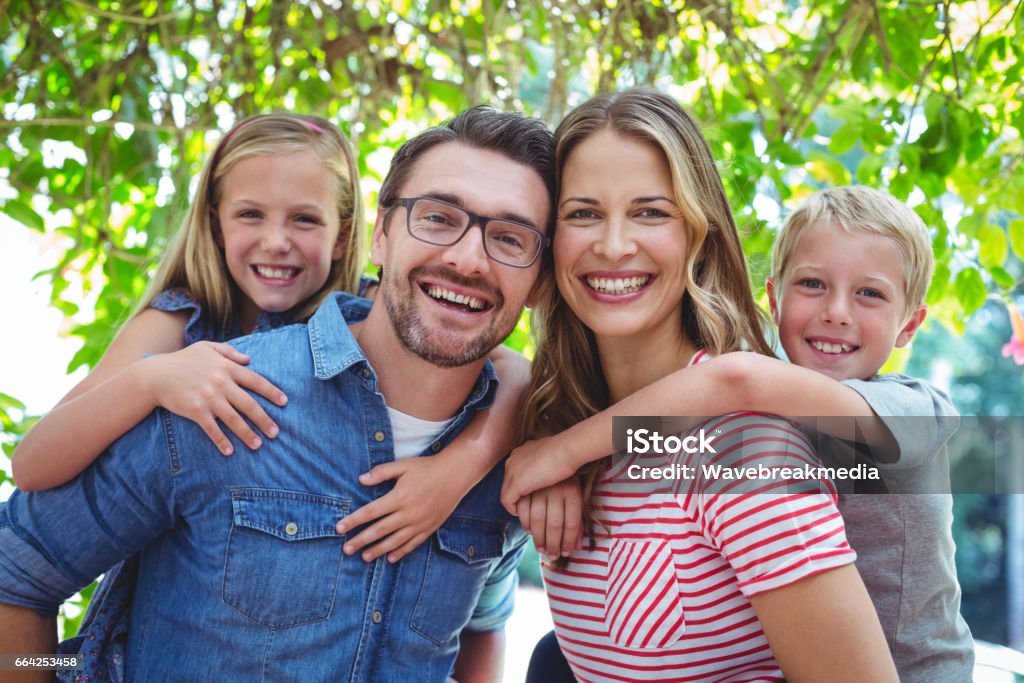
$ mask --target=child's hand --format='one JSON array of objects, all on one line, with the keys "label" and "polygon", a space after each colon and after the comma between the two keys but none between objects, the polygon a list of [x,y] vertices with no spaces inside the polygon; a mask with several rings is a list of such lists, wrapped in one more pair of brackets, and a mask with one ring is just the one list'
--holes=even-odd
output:
[{"label": "child's hand", "polygon": [[577,477],[571,475],[567,480],[560,482],[519,499],[517,506],[517,514],[523,527],[532,537],[538,552],[550,558],[570,555],[572,551],[580,546],[582,526],[582,499],[581,486]]},{"label": "child's hand", "polygon": [[446,462],[435,456],[407,458],[379,465],[359,477],[360,484],[372,486],[391,479],[396,480],[394,488],[384,496],[352,512],[336,524],[336,531],[341,534],[371,522],[375,523],[344,543],[343,551],[349,556],[365,548],[361,555],[363,561],[370,562],[386,553],[388,562],[396,562],[419,546],[449,517],[464,495],[467,489],[451,471]]},{"label": "child's hand", "polygon": [[232,455],[232,444],[221,429],[218,420],[253,450],[259,447],[263,442],[243,416],[268,437],[275,438],[279,428],[259,404],[245,389],[253,391],[280,406],[288,402],[285,394],[259,374],[244,367],[250,357],[225,343],[199,342],[175,352],[148,357],[139,362],[143,386],[155,404],[197,423],[224,455]]},{"label": "child's hand", "polygon": [[569,458],[560,447],[563,440],[558,435],[529,441],[512,451],[505,464],[505,472],[500,499],[502,504],[510,514],[519,514],[517,505],[521,498],[541,489],[563,482],[576,474],[576,468],[568,464]]}]

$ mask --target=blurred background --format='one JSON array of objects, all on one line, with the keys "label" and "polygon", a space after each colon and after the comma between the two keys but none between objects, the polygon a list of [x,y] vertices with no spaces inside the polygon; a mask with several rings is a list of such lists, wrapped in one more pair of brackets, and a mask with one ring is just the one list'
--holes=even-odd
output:
[{"label": "blurred background", "polygon": [[[494,0],[402,1],[74,0],[60,3],[0,0],[0,236],[0,277],[9,319],[0,344],[0,501],[11,495],[9,456],[22,433],[93,366],[137,301],[190,196],[199,167],[228,128],[242,115],[279,110],[322,115],[338,123],[357,146],[366,205],[371,208],[392,152],[408,136],[476,102],[526,112],[555,125],[567,111],[597,91],[640,85],[662,89],[693,110],[704,123],[740,227],[756,290],[762,299],[770,245],[786,211],[823,186],[858,183],[884,188],[914,208],[931,228],[938,270],[928,293],[929,320],[909,350],[895,355],[886,368],[928,378],[948,391],[963,415],[1021,415],[1024,404],[1024,321],[1020,316],[1024,270],[1024,12],[1021,0],[792,2],[777,0]],[[1024,650],[1024,495],[961,494],[955,497],[957,564],[964,595],[963,612],[976,638]],[[514,636],[528,655],[534,637],[547,630],[542,600]],[[88,589],[65,607],[64,634],[74,633]],[[525,316],[507,344],[530,354]],[[524,584],[536,578],[535,559],[524,564]]]}]

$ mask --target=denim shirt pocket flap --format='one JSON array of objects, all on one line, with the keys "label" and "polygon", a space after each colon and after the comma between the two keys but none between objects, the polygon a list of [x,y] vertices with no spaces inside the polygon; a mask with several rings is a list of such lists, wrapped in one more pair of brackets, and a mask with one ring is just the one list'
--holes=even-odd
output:
[{"label": "denim shirt pocket flap", "polygon": [[336,522],[347,514],[352,504],[348,500],[310,493],[281,490],[247,488],[243,489],[231,489],[231,494],[234,526],[257,530],[288,542],[328,537],[342,539],[335,529]]},{"label": "denim shirt pocket flap", "polygon": [[503,554],[507,524],[494,520],[454,514],[436,532],[438,545],[441,550],[462,560],[468,564],[474,564],[500,558]]},{"label": "denim shirt pocket flap", "polygon": [[492,519],[454,513],[435,533],[435,540],[428,547],[422,582],[410,623],[411,629],[444,649],[457,642],[459,633],[470,621],[476,606],[485,588],[489,575],[501,560],[508,531],[508,523]]},{"label": "denim shirt pocket flap", "polygon": [[335,532],[335,524],[351,507],[350,501],[313,493],[257,488],[234,488],[230,490],[232,510],[232,524],[225,553],[223,599],[225,603],[262,626],[270,628],[285,628],[329,618],[334,603],[343,557],[343,537]]}]

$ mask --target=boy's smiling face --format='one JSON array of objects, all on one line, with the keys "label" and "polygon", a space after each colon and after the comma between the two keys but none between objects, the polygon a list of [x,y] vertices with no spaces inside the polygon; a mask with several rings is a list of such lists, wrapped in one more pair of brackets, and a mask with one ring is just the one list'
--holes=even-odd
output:
[{"label": "boy's smiling face", "polygon": [[924,319],[927,308],[922,304],[907,311],[905,279],[900,251],[891,239],[864,231],[848,231],[830,223],[809,227],[800,238],[779,281],[768,280],[767,287],[773,320],[779,329],[780,340],[790,361],[794,364],[816,370],[837,380],[866,379],[877,373],[894,348],[907,345]]}]

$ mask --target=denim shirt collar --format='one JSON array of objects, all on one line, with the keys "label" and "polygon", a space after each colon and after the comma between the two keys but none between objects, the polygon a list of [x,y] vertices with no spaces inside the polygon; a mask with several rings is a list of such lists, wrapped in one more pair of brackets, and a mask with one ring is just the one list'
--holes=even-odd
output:
[{"label": "denim shirt collar", "polygon": [[336,292],[326,298],[308,322],[308,331],[314,367],[314,376],[320,380],[328,380],[360,362],[368,366],[366,358],[351,332],[349,325],[365,319],[371,309],[371,301],[341,292]]},{"label": "denim shirt collar", "polygon": [[[350,330],[349,325],[364,320],[369,313],[372,303],[367,300],[341,291],[328,296],[308,322],[308,331],[314,367],[314,376],[319,380],[328,380],[351,368],[362,373],[364,378],[372,382],[374,390],[378,392],[376,374]],[[470,394],[453,422],[452,427],[460,429],[464,419],[477,409],[489,407],[493,401],[499,379],[491,363],[488,359]]]}]

